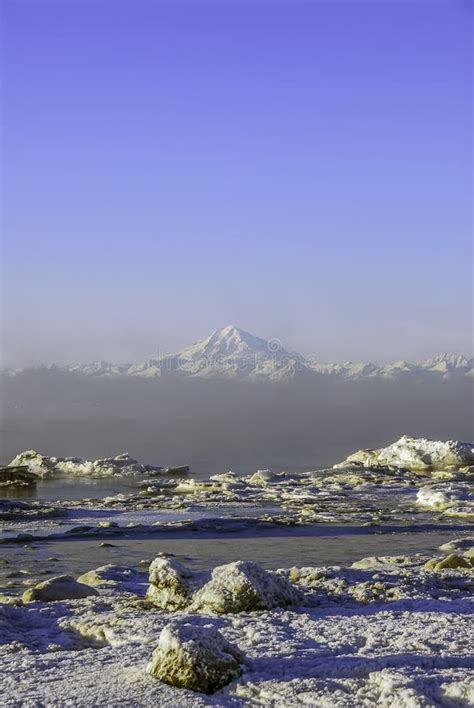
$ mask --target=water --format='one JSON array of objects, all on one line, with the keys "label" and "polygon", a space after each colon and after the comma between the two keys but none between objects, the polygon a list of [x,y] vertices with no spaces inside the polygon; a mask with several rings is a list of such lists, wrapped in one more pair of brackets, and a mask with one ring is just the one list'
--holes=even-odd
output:
[{"label": "water", "polygon": [[[331,527],[311,532],[308,528],[287,530],[286,534],[268,534],[249,537],[238,535],[214,538],[202,537],[196,538],[112,539],[109,546],[101,546],[100,540],[66,540],[47,542],[36,542],[31,546],[1,546],[0,585],[12,594],[21,593],[25,589],[24,580],[45,580],[49,575],[70,574],[77,576],[89,570],[109,563],[130,566],[146,571],[149,562],[161,552],[174,554],[182,563],[194,569],[208,569],[235,560],[256,560],[269,569],[296,566],[348,565],[365,556],[412,554],[419,553],[437,556],[440,545],[454,538],[452,531],[376,533],[372,532],[354,533],[349,529]],[[468,532],[456,532],[458,538]]]}]

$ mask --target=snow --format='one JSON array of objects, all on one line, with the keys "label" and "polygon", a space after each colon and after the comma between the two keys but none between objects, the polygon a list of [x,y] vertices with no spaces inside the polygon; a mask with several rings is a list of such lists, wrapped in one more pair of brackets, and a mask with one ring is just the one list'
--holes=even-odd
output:
[{"label": "snow", "polygon": [[[0,535],[0,543],[74,537],[109,539],[125,535],[130,538],[145,534],[204,532],[225,533],[238,531],[255,533],[263,530],[320,524],[351,524],[383,527],[396,525],[415,526],[425,523],[459,519],[459,524],[472,519],[474,512],[471,463],[474,447],[472,443],[433,441],[406,437],[383,449],[359,451],[331,469],[297,473],[277,472],[262,470],[240,477],[230,472],[212,476],[210,480],[180,479],[159,475],[125,491],[102,499],[47,502],[0,499],[0,521],[10,522]],[[161,469],[142,465],[126,455],[92,462],[71,458],[46,457],[32,450],[16,456],[38,472],[51,477],[69,469],[70,473],[98,475],[148,473]]]},{"label": "snow", "polygon": [[418,492],[416,500],[418,504],[427,507],[431,507],[439,510],[443,510],[446,515],[468,516],[474,517],[474,494],[472,489],[472,485],[460,484],[438,484],[421,487]]},{"label": "snow", "polygon": [[[425,569],[414,561],[410,565],[385,571],[319,567],[277,571],[283,577],[294,576],[293,584],[305,596],[295,607],[221,615],[149,610],[140,598],[115,588],[100,589],[101,596],[46,604],[39,602],[22,605],[0,605],[0,650],[2,665],[0,684],[3,705],[10,708],[33,705],[174,706],[287,706],[308,705],[345,707],[352,706],[405,706],[472,705],[474,664],[471,641],[473,604],[469,591],[473,573],[467,569],[446,569],[442,573]],[[215,666],[223,655],[235,656],[243,671],[239,677],[237,667],[233,679],[210,697],[182,688],[174,687],[146,673],[157,667],[180,673],[171,663],[163,667],[163,658],[183,656],[183,667],[214,652],[218,655],[209,665]],[[386,586],[379,595],[355,591],[363,584]]]},{"label": "snow", "polygon": [[[361,379],[396,380],[430,380],[474,377],[474,360],[458,354],[448,353],[415,363],[401,361],[378,364],[367,362],[323,363],[315,356],[305,357],[295,352],[287,352],[279,339],[266,340],[251,334],[233,325],[228,325],[212,332],[209,336],[171,355],[160,355],[143,362],[128,364],[114,364],[102,361],[60,367],[56,365],[37,368],[43,370],[68,372],[72,374],[106,378],[122,376],[129,376],[150,379],[160,378],[171,375],[187,378],[225,379],[261,382],[287,383],[303,376],[322,377],[344,381],[356,381]],[[22,369],[10,369],[4,372],[11,377],[22,375]]]},{"label": "snow", "polygon": [[[469,469],[473,444],[405,438],[384,449],[361,452],[352,467],[292,474],[261,470],[241,478],[228,471],[205,482],[152,479],[138,489],[101,500],[49,503],[8,499],[0,502],[0,518],[9,524],[0,541],[11,544],[14,538],[24,564],[5,567],[16,587],[0,598],[0,703],[8,708],[36,706],[190,706],[348,706],[424,707],[474,704],[472,637],[474,550],[473,536],[455,537],[469,530],[472,495]],[[158,553],[160,533],[195,537],[200,547],[209,530],[214,537],[232,531],[253,539],[260,534],[280,557],[279,535],[295,526],[308,525],[308,536],[356,528],[362,557],[365,533],[377,534],[378,544],[350,567],[339,567],[337,545],[325,565],[296,566],[269,571],[254,561],[225,557],[226,564],[197,572],[175,558],[162,555],[136,569],[124,565],[126,548],[117,547],[116,565],[93,559],[72,576],[58,576],[57,558],[46,558],[47,539],[57,539],[56,548],[67,539],[135,539],[146,533],[155,545],[148,558]],[[405,530],[421,526],[445,531],[439,553],[408,555]],[[48,458],[33,452],[28,459],[55,475],[60,463],[78,465],[77,458]],[[120,455],[111,466],[127,469],[131,458]],[[35,573],[53,573],[57,575],[38,585]],[[396,531],[398,547],[388,547],[387,533]],[[207,696],[175,685],[218,691]],[[21,545],[43,538],[46,542],[30,550]],[[244,555],[239,535],[238,558]],[[320,558],[321,548],[315,544],[315,558]]]}]

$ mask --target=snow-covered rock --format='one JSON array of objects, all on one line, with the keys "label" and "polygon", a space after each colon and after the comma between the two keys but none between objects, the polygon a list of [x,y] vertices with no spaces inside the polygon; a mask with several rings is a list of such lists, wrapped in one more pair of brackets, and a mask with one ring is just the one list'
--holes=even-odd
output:
[{"label": "snow-covered rock", "polygon": [[150,565],[149,570],[149,584],[146,595],[146,599],[155,605],[167,610],[176,610],[183,609],[189,605],[191,601],[192,593],[196,586],[196,581],[192,572],[176,560],[172,558],[157,557]]},{"label": "snow-covered rock", "polygon": [[440,550],[459,553],[460,551],[463,555],[467,552],[471,552],[474,547],[474,536],[467,536],[462,538],[452,540],[441,545]]},{"label": "snow-covered rock", "polygon": [[63,575],[54,577],[39,583],[33,587],[28,589],[23,593],[22,598],[23,602],[41,601],[45,602],[75,599],[81,599],[89,596],[98,594],[97,590],[88,585],[76,581],[72,576]]},{"label": "snow-covered rock", "polygon": [[192,572],[176,560],[168,558],[157,558],[151,563],[149,571],[149,584],[146,595],[148,601],[165,610],[179,610],[187,608],[198,612],[235,613],[258,610],[267,610],[278,606],[282,607],[297,603],[301,598],[299,591],[283,576],[265,569],[258,563],[251,561],[239,561],[216,567],[211,574],[204,572]]},{"label": "snow-covered rock", "polygon": [[474,464],[474,443],[454,441],[437,441],[420,438],[413,438],[405,435],[397,441],[384,448],[360,450],[348,456],[343,462],[336,464],[334,468],[357,466],[368,468],[386,465],[398,467],[404,467],[414,471],[424,471],[457,469]]},{"label": "snow-covered rock", "polygon": [[353,563],[351,567],[355,569],[386,570],[395,570],[401,567],[412,564],[412,560],[408,557],[403,555],[398,556],[377,556],[365,557]]},{"label": "snow-covered rock", "polygon": [[243,659],[242,653],[225,639],[216,628],[211,625],[198,626],[187,623],[172,623],[165,626],[161,632],[158,645],[154,651],[145,671],[153,677],[173,686],[207,694],[212,693],[227,684],[242,673],[241,666]]},{"label": "snow-covered rock", "polygon": [[211,579],[193,595],[192,609],[199,611],[210,611],[222,614],[264,610],[296,604],[302,599],[298,590],[284,577],[274,572],[264,569],[260,564],[253,561],[238,561],[216,567],[212,572]]},{"label": "snow-covered rock", "polygon": [[158,474],[162,471],[162,467],[141,464],[127,453],[123,453],[114,457],[95,460],[91,460],[75,457],[64,457],[46,456],[34,450],[28,450],[18,454],[11,462],[9,466],[25,466],[30,472],[45,478],[63,474],[81,476],[103,476],[145,474]]},{"label": "snow-covered rock", "polygon": [[453,569],[464,568],[462,569],[474,570],[474,564],[467,558],[454,553],[442,558],[437,558],[429,560],[425,565],[426,569],[438,570]]},{"label": "snow-covered rock", "polygon": [[94,587],[112,587],[121,586],[125,589],[131,585],[133,586],[145,580],[144,573],[141,573],[133,568],[126,566],[108,564],[87,572],[77,578],[77,582]]}]

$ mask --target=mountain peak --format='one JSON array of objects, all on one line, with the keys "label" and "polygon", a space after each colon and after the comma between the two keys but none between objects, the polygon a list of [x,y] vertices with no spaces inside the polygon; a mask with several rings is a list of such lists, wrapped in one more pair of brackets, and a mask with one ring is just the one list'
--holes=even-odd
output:
[{"label": "mountain peak", "polygon": [[181,358],[194,360],[203,357],[207,357],[210,359],[220,357],[239,357],[253,355],[267,351],[267,341],[257,337],[231,324],[218,329],[214,330],[209,336],[182,350],[178,355]]}]

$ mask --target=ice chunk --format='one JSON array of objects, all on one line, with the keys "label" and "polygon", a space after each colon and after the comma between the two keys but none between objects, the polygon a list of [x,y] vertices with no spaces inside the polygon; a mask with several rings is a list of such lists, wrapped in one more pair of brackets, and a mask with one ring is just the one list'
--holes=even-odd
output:
[{"label": "ice chunk", "polygon": [[187,624],[167,624],[161,632],[158,645],[152,655],[146,670],[148,674],[170,685],[210,694],[227,684],[241,674],[241,664],[244,657],[237,648],[224,639],[218,630],[211,625],[198,626]]},{"label": "ice chunk", "polygon": [[23,602],[40,601],[48,602],[53,601],[75,599],[80,599],[92,595],[98,595],[98,591],[93,588],[77,581],[71,576],[64,575],[54,577],[39,583],[33,587],[28,589],[23,593],[22,598]]},{"label": "ice chunk", "polygon": [[145,599],[164,609],[173,610],[182,609],[190,603],[193,587],[193,573],[175,559],[158,557],[150,564],[149,571],[149,584]]},{"label": "ice chunk", "polygon": [[30,472],[46,478],[61,474],[67,474],[79,476],[101,476],[143,474],[159,474],[163,468],[154,466],[141,464],[127,453],[123,453],[114,457],[95,460],[90,460],[74,457],[57,457],[44,455],[34,450],[29,450],[18,454],[12,461],[9,466],[25,466]]},{"label": "ice chunk", "polygon": [[215,568],[209,581],[195,593],[191,609],[200,610],[209,610],[219,613],[234,613],[257,610],[267,610],[275,607],[296,604],[302,599],[298,590],[285,578],[274,572],[266,570],[259,564],[253,561],[238,561]]},{"label": "ice chunk", "polygon": [[449,469],[459,469],[464,466],[474,464],[474,443],[454,441],[437,441],[421,438],[413,438],[405,435],[397,441],[384,448],[360,450],[350,455],[342,462],[333,467],[337,468],[355,466],[371,467],[383,465],[393,465],[399,467],[403,467],[416,471],[444,470]]}]

